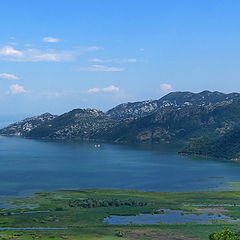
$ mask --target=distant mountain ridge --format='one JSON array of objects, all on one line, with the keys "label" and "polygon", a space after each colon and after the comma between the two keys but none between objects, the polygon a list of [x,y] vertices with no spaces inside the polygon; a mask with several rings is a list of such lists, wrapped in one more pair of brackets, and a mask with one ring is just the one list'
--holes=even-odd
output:
[{"label": "distant mountain ridge", "polygon": [[0,135],[15,135],[25,137],[47,139],[78,139],[117,142],[175,142],[177,141],[186,142],[203,137],[217,138],[232,130],[240,125],[240,93],[234,93],[226,94],[218,92],[203,91],[199,93],[183,92],[172,92],[157,100],[150,100],[146,101],[121,104],[111,109],[105,113],[99,110],[93,109],[76,109],[58,116],[46,114],[26,119],[8,126],[0,130]]},{"label": "distant mountain ridge", "polygon": [[26,135],[28,137],[39,138],[62,139],[70,139],[74,138],[85,139],[94,139],[97,134],[115,126],[117,123],[113,120],[106,116],[106,114],[99,110],[93,109],[75,109],[67,113],[61,115],[50,121],[47,121],[41,125],[35,128]]},{"label": "distant mountain ridge", "polygon": [[235,93],[225,94],[217,91],[213,92],[208,91],[204,91],[199,93],[183,92],[172,92],[166,95],[158,100],[150,100],[138,102],[128,103],[124,103],[117,106],[107,111],[107,115],[116,120],[131,119],[141,117],[148,115],[158,109],[169,107],[175,108],[192,105],[195,106],[200,106],[212,104],[219,104],[228,103],[231,101],[240,97],[240,93]]},{"label": "distant mountain ridge", "polygon": [[26,133],[30,132],[30,131],[39,126],[46,121],[48,121],[53,120],[56,116],[49,113],[45,113],[38,116],[30,117],[12,124],[0,130],[0,134],[3,135],[11,135],[22,136],[26,135]]}]

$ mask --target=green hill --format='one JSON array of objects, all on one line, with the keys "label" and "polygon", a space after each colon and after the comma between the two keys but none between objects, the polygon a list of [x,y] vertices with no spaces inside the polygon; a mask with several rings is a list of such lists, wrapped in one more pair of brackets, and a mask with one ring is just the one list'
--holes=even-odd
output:
[{"label": "green hill", "polygon": [[218,138],[212,139],[208,139],[204,138],[197,140],[193,141],[180,152],[180,153],[184,154],[195,155],[203,155],[207,157],[212,157],[225,159],[234,160],[240,160],[240,129],[239,127],[237,128],[232,130],[228,132],[222,136]]}]

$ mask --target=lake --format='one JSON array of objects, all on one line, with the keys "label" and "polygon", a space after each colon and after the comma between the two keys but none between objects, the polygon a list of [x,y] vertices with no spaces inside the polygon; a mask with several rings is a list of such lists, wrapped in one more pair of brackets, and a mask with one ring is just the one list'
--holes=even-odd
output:
[{"label": "lake", "polygon": [[230,217],[223,214],[217,213],[211,213],[211,214],[205,211],[197,211],[192,213],[186,212],[179,210],[165,209],[164,208],[163,213],[157,214],[142,214],[134,216],[112,216],[104,218],[103,222],[105,222],[112,225],[116,225],[139,224],[150,224],[163,223],[167,224],[182,223],[182,224],[187,223],[193,223],[210,224],[214,221],[224,221],[230,223],[239,223],[240,219],[233,219]]},{"label": "lake", "polygon": [[100,147],[95,147],[95,143],[46,141],[19,138],[15,137],[0,137],[0,190],[1,196],[7,195],[16,196],[28,194],[33,192],[64,189],[97,188],[132,189],[146,191],[188,191],[211,190],[218,190],[231,189],[230,182],[240,182],[240,163],[214,160],[207,160],[203,158],[194,159],[189,157],[177,155],[176,153],[180,147],[175,145],[133,145],[101,144]]}]

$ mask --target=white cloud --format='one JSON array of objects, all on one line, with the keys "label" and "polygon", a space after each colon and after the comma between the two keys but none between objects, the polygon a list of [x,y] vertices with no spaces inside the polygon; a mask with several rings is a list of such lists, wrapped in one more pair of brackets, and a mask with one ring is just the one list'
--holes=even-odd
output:
[{"label": "white cloud", "polygon": [[45,37],[41,40],[44,42],[52,43],[56,43],[60,41],[61,40],[53,37]]},{"label": "white cloud", "polygon": [[23,52],[19,50],[14,49],[12,46],[5,46],[1,48],[0,51],[0,56],[6,56],[6,57],[10,56],[15,57],[19,57],[23,55]]},{"label": "white cloud", "polygon": [[104,50],[104,48],[100,46],[89,46],[91,47],[87,47],[86,50],[93,51],[100,50]]},{"label": "white cloud", "polygon": [[88,62],[98,62],[99,63],[104,62],[104,60],[99,58],[93,58],[88,60],[90,61]]},{"label": "white cloud", "polygon": [[139,61],[135,58],[116,58],[111,60],[112,62],[121,63],[133,63]]},{"label": "white cloud", "polygon": [[113,85],[103,88],[92,88],[87,91],[88,93],[92,93],[105,92],[119,92],[120,90],[120,88]]},{"label": "white cloud", "polygon": [[118,67],[112,67],[111,65],[111,67],[103,65],[90,65],[92,66],[80,67],[77,69],[81,71],[98,72],[118,72],[123,71],[126,69]]},{"label": "white cloud", "polygon": [[92,88],[87,91],[90,93],[96,93],[101,91],[101,89],[99,88]]},{"label": "white cloud", "polygon": [[23,62],[34,62],[47,61],[52,62],[69,61],[74,60],[74,52],[70,51],[63,51],[51,49],[44,50],[40,49],[32,48],[27,48],[23,50],[19,50],[14,48],[11,46],[5,46],[0,49],[0,60],[10,61]]},{"label": "white cloud", "polygon": [[69,94],[70,93],[63,91],[65,92],[58,92],[54,91],[56,92],[44,92],[39,95],[41,95],[46,96],[51,98],[52,97],[61,97]]},{"label": "white cloud", "polygon": [[10,91],[7,93],[14,94],[19,94],[26,93],[27,92],[23,86],[16,84],[14,84],[9,87]]},{"label": "white cloud", "polygon": [[59,62],[65,59],[67,59],[67,56],[63,56],[63,55],[55,53],[38,53],[40,54],[32,55],[31,57],[31,61],[35,62],[42,61],[48,61]]},{"label": "white cloud", "polygon": [[105,88],[102,88],[102,91],[105,92],[116,92],[120,91],[120,88],[117,87],[113,85],[110,86]]},{"label": "white cloud", "polygon": [[125,60],[128,62],[137,62],[137,59],[135,58],[129,58]]},{"label": "white cloud", "polygon": [[19,80],[19,77],[15,76],[17,75],[5,73],[1,73],[0,76],[0,78],[6,79]]},{"label": "white cloud", "polygon": [[32,45],[26,44],[23,49],[18,49],[12,46],[8,45],[1,47],[0,48],[0,61],[26,62],[38,62],[43,61],[54,62],[71,61],[76,60],[78,56],[86,52],[101,50],[104,48],[97,46],[84,47],[76,48],[73,50],[68,51],[53,49],[48,49],[34,48],[30,46]]},{"label": "white cloud", "polygon": [[122,63],[134,63],[138,61],[136,58],[122,58],[106,59],[97,58],[93,58],[88,61],[90,62],[94,62],[98,63],[107,62]]},{"label": "white cloud", "polygon": [[164,83],[160,85],[160,89],[165,92],[167,92],[173,90],[173,89],[172,85],[167,83]]}]

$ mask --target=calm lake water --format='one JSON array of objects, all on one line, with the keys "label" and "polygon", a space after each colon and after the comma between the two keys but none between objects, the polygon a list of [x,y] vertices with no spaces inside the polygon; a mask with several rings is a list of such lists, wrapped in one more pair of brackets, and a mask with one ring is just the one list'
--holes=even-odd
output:
[{"label": "calm lake water", "polygon": [[142,214],[134,216],[111,216],[104,219],[103,222],[105,222],[113,225],[117,225],[138,224],[150,224],[163,223],[167,224],[180,223],[192,223],[211,224],[213,220],[214,221],[218,220],[219,221],[225,221],[229,223],[236,223],[240,221],[240,219],[230,219],[232,218],[223,214],[216,213],[208,214],[207,212],[201,211],[197,211],[194,213],[185,212],[180,210],[177,210],[165,209],[163,213],[159,214]]},{"label": "calm lake water", "polygon": [[35,140],[12,137],[0,137],[0,196],[7,195],[17,196],[38,191],[65,189],[94,188],[105,188],[134,189],[146,191],[189,191],[230,189],[229,182],[240,182],[240,163],[200,159],[193,159],[175,154],[180,146],[162,145],[125,145],[103,144],[98,148],[94,147],[95,143],[67,142],[56,142]]}]

